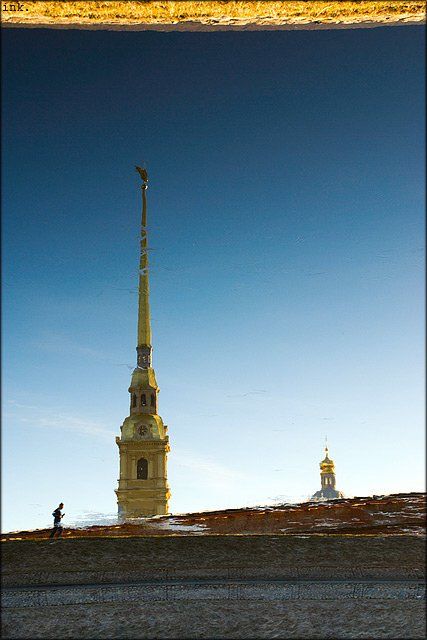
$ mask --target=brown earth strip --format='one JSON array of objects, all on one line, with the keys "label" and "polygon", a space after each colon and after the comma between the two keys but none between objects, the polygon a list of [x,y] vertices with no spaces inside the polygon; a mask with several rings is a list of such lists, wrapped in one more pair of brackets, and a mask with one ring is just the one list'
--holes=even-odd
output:
[{"label": "brown earth strip", "polygon": [[[426,521],[426,493],[412,493],[383,496],[349,498],[322,503],[311,502],[263,507],[244,508],[166,516],[133,520],[106,526],[100,525],[64,528],[64,537],[71,538],[148,536],[229,535],[263,535],[267,534],[286,535],[305,535],[326,537],[335,535],[368,536],[389,535],[424,534]],[[7,533],[1,534],[1,540],[37,540],[46,539],[49,534],[48,528],[39,530]]]}]

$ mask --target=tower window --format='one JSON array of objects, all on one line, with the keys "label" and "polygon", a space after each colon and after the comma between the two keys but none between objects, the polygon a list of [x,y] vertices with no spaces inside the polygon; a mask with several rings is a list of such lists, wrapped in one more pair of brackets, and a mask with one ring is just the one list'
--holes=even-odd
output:
[{"label": "tower window", "polygon": [[148,478],[148,463],[147,459],[143,458],[140,458],[137,463],[137,479],[142,479],[144,480]]},{"label": "tower window", "polygon": [[132,397],[132,407],[136,407],[137,405],[137,401],[136,394],[133,394]]},{"label": "tower window", "polygon": [[155,407],[155,396],[152,392],[150,400],[152,408],[153,407]]},{"label": "tower window", "polygon": [[141,406],[146,406],[147,402],[146,401],[146,396],[147,395],[143,394],[141,396]]}]

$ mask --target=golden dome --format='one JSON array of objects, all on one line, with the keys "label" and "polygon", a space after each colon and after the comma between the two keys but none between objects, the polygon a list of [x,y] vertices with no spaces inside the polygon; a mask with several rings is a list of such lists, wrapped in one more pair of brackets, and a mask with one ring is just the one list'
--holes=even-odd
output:
[{"label": "golden dome", "polygon": [[322,472],[327,473],[333,473],[334,471],[334,464],[333,460],[329,458],[329,453],[327,445],[325,448],[325,457],[320,463],[320,468]]}]

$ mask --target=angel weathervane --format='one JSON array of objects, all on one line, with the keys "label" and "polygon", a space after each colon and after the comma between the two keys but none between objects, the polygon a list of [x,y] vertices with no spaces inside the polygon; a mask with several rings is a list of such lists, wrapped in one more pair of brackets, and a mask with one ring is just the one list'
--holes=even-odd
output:
[{"label": "angel weathervane", "polygon": [[140,176],[143,182],[142,188],[143,187],[145,190],[147,187],[148,179],[148,175],[146,169],[136,166],[136,169]]}]

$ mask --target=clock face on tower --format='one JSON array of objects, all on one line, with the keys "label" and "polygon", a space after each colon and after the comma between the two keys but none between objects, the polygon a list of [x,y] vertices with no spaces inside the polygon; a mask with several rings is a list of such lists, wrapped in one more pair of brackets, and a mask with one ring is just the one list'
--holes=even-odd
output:
[{"label": "clock face on tower", "polygon": [[150,430],[148,426],[146,425],[138,425],[136,429],[136,431],[139,436],[144,438],[145,437],[149,436],[150,432]]}]

